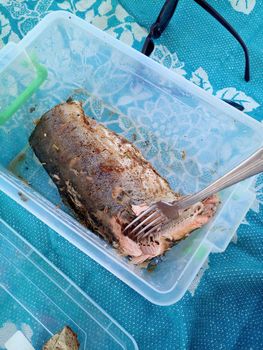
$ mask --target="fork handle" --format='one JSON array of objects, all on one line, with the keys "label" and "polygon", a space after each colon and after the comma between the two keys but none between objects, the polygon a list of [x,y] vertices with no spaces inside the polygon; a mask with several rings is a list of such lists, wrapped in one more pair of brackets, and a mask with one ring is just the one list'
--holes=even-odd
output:
[{"label": "fork handle", "polygon": [[180,200],[177,205],[181,209],[185,209],[194,204],[222,190],[246,179],[259,173],[263,172],[263,146],[247,159],[233,169],[231,171],[224,175],[202,190],[196,193],[197,194],[190,195]]}]

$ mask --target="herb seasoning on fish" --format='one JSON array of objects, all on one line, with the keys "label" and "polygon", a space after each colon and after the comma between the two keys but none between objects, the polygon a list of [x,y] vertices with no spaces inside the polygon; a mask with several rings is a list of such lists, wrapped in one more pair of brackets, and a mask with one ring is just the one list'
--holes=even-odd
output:
[{"label": "herb seasoning on fish", "polygon": [[57,186],[63,199],[74,211],[82,222],[89,228],[104,238],[117,248],[122,255],[131,257],[131,263],[140,264],[151,261],[154,257],[160,256],[176,242],[184,238],[192,231],[207,223],[214,213],[218,204],[218,198],[213,196],[184,211],[178,220],[163,227],[162,234],[158,239],[140,242],[135,242],[123,234],[124,227],[152,203],[159,200],[175,201],[180,195],[173,192],[166,180],[162,178],[149,162],[145,160],[139,150],[123,137],[111,131],[85,115],[80,102],[70,101],[69,102],[58,105],[42,116],[30,138],[30,145],[50,176]]}]

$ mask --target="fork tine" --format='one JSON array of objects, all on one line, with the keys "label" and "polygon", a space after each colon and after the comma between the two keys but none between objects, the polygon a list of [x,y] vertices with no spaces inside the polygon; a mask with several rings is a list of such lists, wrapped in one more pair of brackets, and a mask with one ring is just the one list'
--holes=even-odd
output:
[{"label": "fork tine", "polygon": [[153,205],[151,206],[147,209],[144,211],[129,224],[127,225],[123,231],[124,232],[132,226],[137,222],[140,220],[146,215],[155,209],[156,207],[157,206]]},{"label": "fork tine", "polygon": [[164,219],[160,216],[159,215],[156,219],[151,222],[146,226],[142,228],[139,232],[138,232],[133,236],[137,239],[140,239],[140,237],[143,233],[147,231],[147,229],[148,229],[153,226],[156,227],[156,225],[160,224],[163,220]]},{"label": "fork tine", "polygon": [[[141,235],[140,236],[138,239],[142,240],[149,237],[150,234],[156,231],[157,233],[158,231],[158,229],[161,228],[161,227],[163,223],[162,221],[161,223],[155,226],[151,229],[149,231],[145,232]],[[156,238],[156,236],[154,233],[154,238]]]},{"label": "fork tine", "polygon": [[137,242],[141,241],[150,239],[149,238],[149,235],[152,235],[155,240],[156,236],[155,235],[157,231],[162,225],[164,223],[161,221],[153,227],[152,228],[151,227],[149,231],[145,231],[141,233],[137,238],[136,236],[136,240]]},{"label": "fork tine", "polygon": [[132,234],[136,232],[140,227],[147,224],[148,223],[156,217],[156,218],[159,217],[159,212],[155,211],[153,213],[148,216],[135,227],[134,227],[132,231],[130,231],[130,234]]}]

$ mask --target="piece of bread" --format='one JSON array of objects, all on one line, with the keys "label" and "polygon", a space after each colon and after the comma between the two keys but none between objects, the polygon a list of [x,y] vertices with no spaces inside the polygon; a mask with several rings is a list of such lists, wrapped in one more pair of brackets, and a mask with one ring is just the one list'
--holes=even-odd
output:
[{"label": "piece of bread", "polygon": [[65,326],[62,330],[62,331],[56,334],[43,346],[42,350],[78,350],[79,348],[79,343],[77,337],[77,335],[73,332],[71,328],[67,326]]},{"label": "piece of bread", "polygon": [[51,349],[53,350],[55,345],[56,345],[57,341],[59,337],[59,334],[55,334],[51,339],[47,341],[47,343],[43,346],[42,350],[51,350]]}]

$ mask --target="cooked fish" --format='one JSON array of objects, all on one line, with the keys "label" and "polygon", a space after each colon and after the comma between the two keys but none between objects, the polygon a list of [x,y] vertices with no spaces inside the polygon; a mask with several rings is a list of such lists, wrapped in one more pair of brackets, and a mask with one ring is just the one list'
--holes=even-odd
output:
[{"label": "cooked fish", "polygon": [[135,146],[121,136],[108,129],[94,120],[86,116],[80,102],[71,101],[56,106],[42,116],[30,138],[30,144],[38,158],[56,185],[64,201],[72,208],[79,218],[86,226],[106,239],[125,256],[129,256],[133,264],[141,264],[161,255],[176,242],[187,236],[190,232],[206,224],[215,212],[218,202],[217,196],[213,196],[195,205],[183,212],[179,219],[164,226],[160,238],[137,242],[124,235],[123,231],[126,225],[153,202],[160,200],[174,201],[180,197],[158,173]]}]

